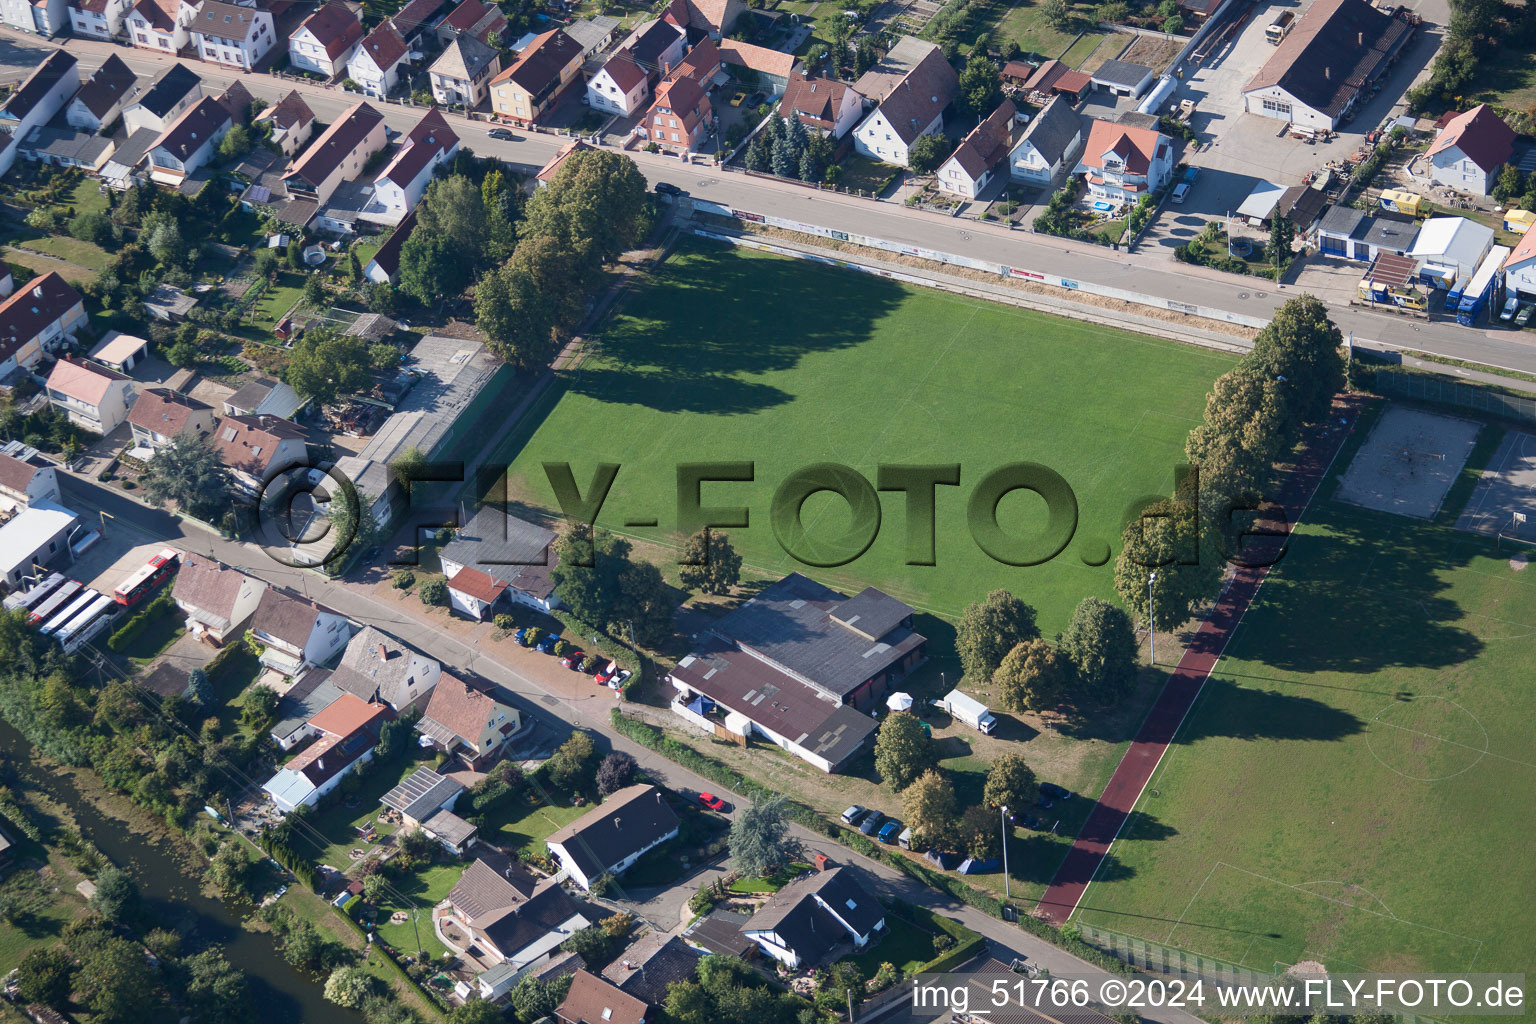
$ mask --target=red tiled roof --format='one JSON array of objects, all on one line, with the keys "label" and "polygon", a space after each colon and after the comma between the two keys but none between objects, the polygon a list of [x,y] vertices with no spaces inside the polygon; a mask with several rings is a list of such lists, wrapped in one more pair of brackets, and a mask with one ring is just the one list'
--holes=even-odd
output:
[{"label": "red tiled roof", "polygon": [[646,1003],[634,996],[627,994],[603,979],[583,969],[575,972],[566,998],[556,1010],[556,1017],[564,1024],[643,1024],[648,1007]]},{"label": "red tiled roof", "polygon": [[413,231],[416,223],[416,210],[412,209],[389,236],[374,256],[371,262],[377,264],[390,278],[394,277],[398,269],[401,250]]},{"label": "red tiled roof", "polygon": [[149,388],[142,391],[128,412],[127,419],[129,423],[168,437],[174,437],[186,428],[191,415],[198,411],[211,411],[211,407],[191,397],[167,389]]},{"label": "red tiled roof", "polygon": [[0,305],[0,361],[7,359],[47,327],[57,321],[82,300],[79,295],[57,272],[50,272],[21,287]]},{"label": "red tiled roof", "polygon": [[468,745],[476,745],[492,717],[498,702],[487,694],[471,688],[460,679],[444,670],[432,692],[424,717],[444,727]]},{"label": "red tiled roof", "polygon": [[317,187],[328,178],[344,160],[354,152],[383,120],[382,115],[366,102],[360,102],[348,110],[312,144],[284,177],[298,177]]},{"label": "red tiled roof", "polygon": [[494,603],[507,589],[507,584],[497,581],[487,574],[475,568],[466,566],[446,582],[449,588],[488,604]]},{"label": "red tiled roof", "polygon": [[1488,104],[1481,104],[1467,112],[1456,116],[1440,131],[1428,152],[1431,157],[1453,147],[1458,148],[1484,172],[1490,172],[1510,160],[1516,135]]},{"label": "red tiled roof", "polygon": [[299,30],[307,30],[325,49],[329,59],[334,60],[362,39],[364,33],[362,24],[350,10],[338,4],[328,4],[318,9],[299,26]]},{"label": "red tiled roof", "polygon": [[0,452],[0,487],[14,492],[25,492],[31,481],[41,467]]},{"label": "red tiled roof", "polygon": [[1521,263],[1536,257],[1536,224],[1527,229],[1503,265],[1504,269],[1512,268]]},{"label": "red tiled roof", "polygon": [[626,48],[618,51],[604,66],[602,70],[607,72],[619,89],[626,94],[637,85],[645,80],[648,76],[634,60],[630,51]]},{"label": "red tiled roof", "polygon": [[492,79],[491,86],[510,80],[529,93],[537,96],[556,83],[565,67],[581,55],[581,45],[558,28],[539,35],[523,50],[515,63]]},{"label": "red tiled roof", "polygon": [[797,58],[792,54],[726,38],[720,45],[721,62],[748,68],[761,74],[787,79],[797,63]]},{"label": "red tiled roof", "polygon": [[824,128],[831,128],[842,105],[845,93],[852,87],[847,84],[823,77],[809,78],[798,73],[791,76],[779,108],[780,116],[787,117],[797,113],[804,119]]},{"label": "red tiled roof", "polygon": [[253,416],[224,416],[213,431],[212,446],[227,466],[258,477],[267,471],[284,440],[303,439],[303,430],[289,421],[266,415]]},{"label": "red tiled roof", "polygon": [[258,116],[257,120],[271,120],[278,128],[289,129],[311,122],[316,118],[314,114],[297,90],[293,90],[274,106],[266,109]]},{"label": "red tiled roof", "polygon": [[1008,153],[1010,147],[1012,126],[1016,112],[1014,104],[1006,99],[992,114],[969,133],[951,156],[969,176],[973,181],[979,179],[999,163]]},{"label": "red tiled roof", "polygon": [[1102,155],[1114,151],[1124,163],[1127,173],[1143,175],[1147,173],[1160,145],[1166,145],[1166,140],[1156,131],[1094,119],[1081,161],[1085,166],[1102,170]]},{"label": "red tiled roof", "polygon": [[47,380],[47,388],[91,406],[97,406],[116,382],[130,380],[127,376],[98,365],[66,356],[57,361]]},{"label": "red tiled roof", "polygon": [[208,144],[216,134],[231,120],[229,111],[214,97],[204,97],[181,114],[150,146],[151,150],[163,148],[183,163]]},{"label": "red tiled roof", "polygon": [[400,33],[390,21],[386,20],[374,28],[363,41],[360,50],[368,55],[375,65],[382,71],[386,71],[406,56],[408,51],[407,45]]},{"label": "red tiled roof", "polygon": [[433,107],[416,125],[402,142],[401,148],[380,176],[402,187],[409,185],[434,158],[453,149],[459,140],[446,121],[441,111]]},{"label": "red tiled roof", "polygon": [[385,705],[367,702],[350,693],[344,693],[341,697],[312,717],[308,723],[319,731],[340,736],[345,736],[372,725],[379,719],[387,715],[389,710]]}]

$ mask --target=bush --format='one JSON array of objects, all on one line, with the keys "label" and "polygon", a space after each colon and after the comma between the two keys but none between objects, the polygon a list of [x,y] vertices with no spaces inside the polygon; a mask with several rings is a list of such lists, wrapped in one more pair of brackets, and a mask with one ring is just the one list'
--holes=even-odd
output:
[{"label": "bush", "polygon": [[423,604],[430,606],[445,606],[448,602],[448,593],[446,583],[440,579],[431,579],[421,584],[418,593]]},{"label": "bush", "polygon": [[394,588],[402,590],[406,590],[413,586],[416,580],[414,573],[409,570],[402,570],[396,574],[392,582]]},{"label": "bush", "polygon": [[170,590],[167,588],[132,617],[108,639],[108,647],[115,652],[119,652],[128,645],[158,616],[167,612],[173,603]]},{"label": "bush", "polygon": [[509,613],[497,613],[494,617],[493,621],[495,628],[504,632],[512,632],[516,627],[516,622],[514,617]]}]

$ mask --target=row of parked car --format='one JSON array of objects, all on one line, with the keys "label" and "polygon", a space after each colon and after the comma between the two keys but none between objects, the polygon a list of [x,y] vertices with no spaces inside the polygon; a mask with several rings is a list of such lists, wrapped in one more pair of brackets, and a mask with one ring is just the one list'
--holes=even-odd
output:
[{"label": "row of parked car", "polygon": [[[876,837],[882,842],[889,844],[897,843],[903,832],[902,824],[898,819],[885,817],[882,813],[856,804],[847,808],[840,817],[844,824],[858,829],[863,835]],[[1053,783],[1041,783],[1037,809],[1048,810],[1057,803],[1069,800],[1072,796],[1071,791]],[[1049,827],[1033,812],[1009,816],[1012,820],[1032,830],[1046,831]]]},{"label": "row of parked car", "polygon": [[[557,633],[546,633],[534,643],[531,627],[522,627],[513,632],[514,642],[523,647],[530,647],[542,654],[553,655],[556,646],[562,639]],[[620,668],[616,662],[610,660],[604,665],[600,666],[593,676],[594,682],[618,690],[633,675],[630,670]],[[588,656],[581,650],[573,647],[561,659],[562,666],[575,671],[582,671],[582,665]]]}]

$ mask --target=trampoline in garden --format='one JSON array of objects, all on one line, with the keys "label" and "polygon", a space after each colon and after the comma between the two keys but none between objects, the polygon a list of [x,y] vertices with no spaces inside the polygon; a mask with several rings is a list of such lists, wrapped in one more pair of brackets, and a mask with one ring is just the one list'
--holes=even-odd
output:
[{"label": "trampoline in garden", "polygon": [[1239,257],[1247,257],[1252,251],[1252,247],[1251,243],[1245,240],[1238,239],[1230,242],[1229,248],[1232,255]]}]

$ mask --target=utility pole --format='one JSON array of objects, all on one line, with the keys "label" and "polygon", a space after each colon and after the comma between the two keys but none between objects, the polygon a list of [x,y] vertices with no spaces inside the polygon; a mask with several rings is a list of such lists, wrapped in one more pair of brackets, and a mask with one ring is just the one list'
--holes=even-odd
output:
[{"label": "utility pole", "polygon": [[1002,845],[1005,888],[1005,899],[1011,899],[1010,879],[1008,865],[1008,830],[1007,823],[1008,807],[1002,806],[1000,810],[1002,833]]},{"label": "utility pole", "polygon": [[1148,589],[1149,593],[1149,606],[1148,610],[1149,628],[1149,651],[1152,665],[1155,665],[1155,616],[1154,593],[1154,584],[1158,573],[1154,570],[1149,575]]}]

